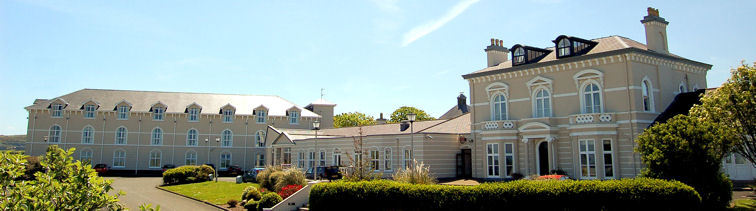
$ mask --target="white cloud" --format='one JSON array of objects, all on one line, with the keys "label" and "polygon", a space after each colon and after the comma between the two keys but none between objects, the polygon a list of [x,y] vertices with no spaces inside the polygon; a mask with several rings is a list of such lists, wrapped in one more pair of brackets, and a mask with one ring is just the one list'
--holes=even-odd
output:
[{"label": "white cloud", "polygon": [[401,10],[400,9],[397,5],[398,0],[372,0],[373,3],[384,12],[398,12]]},{"label": "white cloud", "polygon": [[455,18],[462,13],[472,5],[478,2],[480,0],[463,0],[455,5],[445,14],[441,17],[437,19],[428,22],[422,25],[417,26],[413,28],[405,34],[402,43],[402,48],[410,44],[420,38],[438,29]]}]

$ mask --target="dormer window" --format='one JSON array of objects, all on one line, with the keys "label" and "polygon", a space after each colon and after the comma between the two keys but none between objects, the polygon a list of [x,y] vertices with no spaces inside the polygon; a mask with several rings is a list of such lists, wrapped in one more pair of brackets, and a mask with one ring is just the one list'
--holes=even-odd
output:
[{"label": "dormer window", "polygon": [[545,57],[551,50],[544,49],[527,46],[522,45],[518,44],[511,48],[513,53],[512,56],[512,65],[515,66],[524,64],[535,63],[539,61]]},{"label": "dormer window", "polygon": [[58,103],[54,103],[56,104],[52,104],[50,108],[51,108],[51,116],[55,118],[59,118],[63,116],[62,115],[63,105]]},{"label": "dormer window", "polygon": [[193,122],[197,122],[199,119],[199,108],[189,108],[188,111],[188,121]]},{"label": "dormer window", "polygon": [[255,111],[256,121],[258,123],[265,123],[266,121],[266,111],[264,110],[257,110]]},{"label": "dormer window", "polygon": [[233,122],[233,110],[229,109],[224,109],[222,112],[223,118],[223,122],[225,123],[229,123]]},{"label": "dormer window", "polygon": [[513,56],[513,64],[520,64],[525,63],[525,51],[522,47],[515,49]]},{"label": "dormer window", "polygon": [[152,114],[153,120],[159,121],[163,121],[164,119],[165,108],[163,107],[154,107],[152,110]]},{"label": "dormer window", "polygon": [[298,124],[299,122],[299,112],[297,111],[289,111],[289,116],[290,124]]},{"label": "dormer window", "polygon": [[557,53],[556,58],[563,58],[573,56],[581,55],[586,53],[592,49],[592,48],[598,44],[597,42],[580,38],[563,35],[561,35],[553,41],[556,45]]},{"label": "dormer window", "polygon": [[117,109],[117,119],[120,120],[127,120],[129,116],[129,111],[130,107],[128,106],[118,106]]},{"label": "dormer window", "polygon": [[94,105],[85,105],[84,108],[84,118],[89,119],[93,119],[95,118],[95,114],[96,106]]},{"label": "dormer window", "polygon": [[558,48],[558,56],[562,57],[571,55],[571,45],[569,39],[565,38],[562,38],[558,43],[557,50]]}]

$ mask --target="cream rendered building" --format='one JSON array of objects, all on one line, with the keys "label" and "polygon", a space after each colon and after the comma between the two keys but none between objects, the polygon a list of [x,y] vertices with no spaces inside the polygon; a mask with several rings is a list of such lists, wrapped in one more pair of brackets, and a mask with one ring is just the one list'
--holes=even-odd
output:
[{"label": "cream rendered building", "polygon": [[319,100],[303,108],[277,96],[138,91],[85,89],[51,99],[39,99],[25,109],[29,112],[26,155],[43,155],[48,145],[58,145],[65,149],[76,148],[75,157],[82,160],[91,160],[92,164],[104,163],[112,167],[112,171],[128,174],[157,172],[166,164],[182,165],[212,163],[221,170],[231,165],[238,165],[244,169],[265,166],[269,156],[264,147],[268,127],[308,129],[315,120],[323,122],[323,127],[332,127],[334,104]]},{"label": "cream rendered building", "polygon": [[477,178],[506,178],[517,172],[524,175],[546,174],[553,170],[562,170],[573,178],[588,179],[602,179],[632,177],[638,175],[642,167],[638,153],[633,152],[635,144],[633,140],[670,104],[677,94],[706,88],[706,75],[711,65],[683,58],[668,52],[666,27],[668,22],[659,16],[658,10],[650,8],[641,23],[646,27],[646,44],[619,36],[611,36],[588,40],[564,35],[556,37],[553,46],[544,49],[517,44],[507,49],[500,40],[492,39],[491,44],[485,49],[488,59],[488,67],[463,76],[470,86],[473,151],[473,176]]}]

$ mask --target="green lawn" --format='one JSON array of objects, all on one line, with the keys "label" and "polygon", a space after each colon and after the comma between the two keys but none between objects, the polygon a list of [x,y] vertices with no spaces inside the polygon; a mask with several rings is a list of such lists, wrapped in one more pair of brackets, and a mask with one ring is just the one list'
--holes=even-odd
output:
[{"label": "green lawn", "polygon": [[756,210],[756,199],[748,198],[740,198],[742,199],[738,199],[734,200],[734,207],[729,209],[732,210]]},{"label": "green lawn", "polygon": [[218,181],[217,183],[212,181],[207,181],[207,182],[187,184],[168,186],[163,186],[162,188],[193,198],[209,202],[215,204],[226,204],[227,200],[234,199],[239,200],[241,199],[241,195],[244,189],[249,186],[259,187],[259,184],[253,183],[244,183],[238,184],[231,182]]}]

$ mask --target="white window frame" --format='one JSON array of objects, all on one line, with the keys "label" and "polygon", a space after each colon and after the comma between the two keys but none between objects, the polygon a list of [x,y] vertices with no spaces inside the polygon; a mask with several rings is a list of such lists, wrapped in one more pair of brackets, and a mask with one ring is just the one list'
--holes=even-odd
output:
[{"label": "white window frame", "polygon": [[304,151],[300,151],[299,153],[298,151],[298,166],[296,167],[301,168],[305,168],[305,164],[306,162],[305,157],[305,153]]},{"label": "white window frame", "polygon": [[387,171],[393,171],[392,164],[392,148],[388,147],[384,148],[384,170]]},{"label": "white window frame", "polygon": [[162,145],[163,137],[163,130],[159,127],[155,127],[151,132],[151,139],[150,145],[158,146]]},{"label": "white window frame", "polygon": [[219,170],[225,170],[232,165],[232,153],[228,151],[224,151],[220,154],[219,163]]},{"label": "white window frame", "polygon": [[289,111],[289,124],[296,125],[300,124],[299,123],[299,113],[298,111],[292,110],[293,111]]},{"label": "white window frame", "polygon": [[411,147],[407,146],[405,146],[403,150],[403,165],[405,169],[410,167],[412,164],[412,153]]},{"label": "white window frame", "polygon": [[63,104],[57,103],[53,103],[50,108],[51,108],[51,117],[54,118],[62,118],[63,110]]},{"label": "white window frame", "polygon": [[643,111],[652,112],[656,111],[655,110],[654,100],[653,93],[653,87],[649,79],[644,78],[641,82],[641,99]]},{"label": "white window frame", "polygon": [[[603,89],[599,83],[590,79],[589,81],[585,82],[581,87],[580,92],[581,110],[583,114],[598,113],[603,113],[603,108],[604,106],[602,93]],[[592,85],[596,85],[597,90],[592,90],[586,93],[585,89]],[[590,105],[586,104],[586,99],[590,97]],[[598,97],[598,105],[594,104],[596,103],[595,97],[599,96]],[[588,107],[590,106],[590,113]]]},{"label": "white window frame", "polygon": [[[161,168],[162,162],[162,151],[158,150],[159,149],[155,149],[149,152],[148,168]],[[157,164],[155,165],[152,164]]]},{"label": "white window frame", "polygon": [[[534,93],[533,98],[533,117],[536,118],[547,117],[551,117],[552,113],[551,98],[551,94],[549,90],[544,87],[540,88],[537,88]],[[540,93],[543,96],[539,96]],[[539,108],[539,105],[543,106]]]},{"label": "white window frame", "polygon": [[489,178],[500,178],[501,176],[499,148],[499,143],[487,143],[486,146],[486,177]]},{"label": "white window frame", "polygon": [[340,149],[334,149],[333,153],[332,154],[333,159],[332,162],[333,166],[341,166],[341,154]]},{"label": "white window frame", "polygon": [[265,165],[265,154],[258,154],[256,155],[255,166],[258,167],[264,167]]},{"label": "white window frame", "polygon": [[526,63],[526,54],[527,54],[524,48],[520,47],[517,47],[513,52],[513,59],[512,63],[515,64],[521,64]]},{"label": "white window frame", "polygon": [[88,125],[82,129],[81,136],[81,143],[84,144],[93,144],[94,142],[94,134],[95,132],[93,127]]},{"label": "white window frame", "polygon": [[[596,154],[596,145],[594,139],[580,139],[578,142],[579,157],[578,159],[580,167],[579,170],[580,178],[585,179],[594,179],[597,177]],[[592,157],[593,164],[592,167],[590,163]],[[593,146],[593,150],[591,151],[589,146]],[[583,168],[587,171],[583,173]],[[585,148],[582,146],[585,145]],[[588,175],[585,175],[587,172]]]},{"label": "white window frame", "polygon": [[572,49],[572,45],[569,39],[567,38],[563,38],[558,41],[557,48],[559,56],[559,57],[570,56],[571,54]]},{"label": "white window frame", "polygon": [[197,165],[197,155],[196,151],[192,150],[188,150],[185,154],[185,165]]},{"label": "white window frame", "polygon": [[312,168],[315,167],[316,163],[316,152],[312,151],[309,151],[308,154],[307,161],[308,168]]},{"label": "white window frame", "polygon": [[[614,145],[611,139],[602,139],[602,151],[603,167],[604,173],[603,175],[605,179],[609,179],[614,178],[614,171],[615,167],[614,162],[614,153],[613,155]],[[609,150],[606,150],[605,143],[609,142]],[[607,162],[607,154],[609,157],[608,164]],[[607,167],[611,168],[611,170],[607,171]],[[612,173],[609,176],[608,173]]]},{"label": "white window frame", "polygon": [[200,111],[199,108],[189,108],[188,110],[188,114],[187,121],[190,122],[199,122],[199,116]]},{"label": "white window frame", "polygon": [[129,106],[118,106],[117,109],[117,120],[128,120],[129,118]]},{"label": "white window frame", "polygon": [[192,128],[187,131],[186,142],[186,146],[198,146],[198,138],[199,134],[197,130],[193,128]]},{"label": "white window frame", "polygon": [[265,136],[265,132],[261,130],[260,130],[255,133],[255,147],[262,148],[266,147],[265,146],[264,143]]},{"label": "white window frame", "polygon": [[370,151],[370,167],[375,171],[379,171],[381,170],[380,161],[380,151],[377,147],[373,147]]},{"label": "white window frame", "polygon": [[113,162],[113,168],[125,168],[126,166],[126,151],[121,149],[117,149],[114,151]]},{"label": "white window frame", "polygon": [[267,123],[266,122],[267,116],[267,112],[268,111],[260,109],[262,110],[257,110],[255,111],[256,123],[261,124]]},{"label": "white window frame", "polygon": [[319,153],[318,162],[319,162],[319,166],[326,166],[327,157],[326,156],[327,154],[325,150],[323,149],[321,149]]},{"label": "white window frame", "polygon": [[[508,100],[507,96],[503,93],[499,92],[497,92],[490,98],[491,120],[494,121],[503,120],[507,120],[508,118]],[[501,97],[502,101],[497,101],[497,97]],[[497,112],[497,111],[497,106],[499,110],[499,112]]]},{"label": "white window frame", "polygon": [[[515,170],[516,170],[515,154],[515,148],[513,143],[503,143],[504,149],[503,153],[504,155],[504,173],[507,177],[511,177]],[[512,152],[507,152],[507,147],[510,147],[511,151]]]},{"label": "white window frame", "polygon": [[97,106],[89,104],[88,105],[84,105],[84,118],[87,119],[95,119],[96,115],[95,111]]},{"label": "white window frame", "polygon": [[164,121],[165,112],[165,108],[163,107],[153,107],[152,118],[153,121]]},{"label": "white window frame", "polygon": [[114,144],[119,145],[124,145],[128,144],[128,130],[125,126],[121,126],[117,128],[115,133],[114,136]]},{"label": "white window frame", "polygon": [[62,129],[59,125],[55,124],[50,127],[50,128],[48,136],[49,137],[48,140],[49,143],[60,143],[61,139]]},{"label": "white window frame", "polygon": [[90,149],[82,149],[79,154],[79,160],[83,163],[84,163],[88,160],[90,165],[91,164],[92,164],[93,151]]},{"label": "white window frame", "polygon": [[226,123],[231,123],[233,122],[234,112],[232,109],[224,109],[222,113],[223,113],[223,122]]},{"label": "white window frame", "polygon": [[229,129],[225,129],[221,134],[221,147],[233,147],[233,132]]}]

